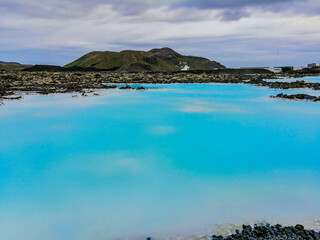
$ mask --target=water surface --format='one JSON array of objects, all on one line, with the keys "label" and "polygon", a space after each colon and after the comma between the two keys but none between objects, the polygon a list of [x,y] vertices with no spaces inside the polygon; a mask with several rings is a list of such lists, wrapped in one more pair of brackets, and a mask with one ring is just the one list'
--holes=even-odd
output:
[{"label": "water surface", "polygon": [[303,81],[308,82],[319,83],[320,81],[320,76],[313,76],[311,77],[294,78],[287,78],[271,79],[266,79],[265,81],[273,82],[277,81],[284,82],[288,82]]},{"label": "water surface", "polygon": [[192,233],[204,234],[214,229],[215,224],[250,223],[266,220],[272,223],[292,224],[297,222],[308,224],[320,218],[320,167],[319,163],[320,149],[320,103],[283,101],[266,97],[282,92],[289,94],[305,92],[316,95],[312,90],[278,90],[239,84],[175,84],[171,85],[143,85],[151,90],[146,91],[126,90],[104,90],[99,97],[73,97],[69,94],[43,95],[26,95],[22,101],[7,101],[0,111],[0,240],[54,240],[131,239],[151,236],[161,238],[172,236],[185,236]]}]

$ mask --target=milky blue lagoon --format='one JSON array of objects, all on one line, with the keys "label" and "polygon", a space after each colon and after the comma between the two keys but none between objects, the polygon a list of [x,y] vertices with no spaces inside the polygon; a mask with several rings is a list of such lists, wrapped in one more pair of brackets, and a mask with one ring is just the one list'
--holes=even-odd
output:
[{"label": "milky blue lagoon", "polygon": [[210,84],[143,85],[152,90],[145,91],[127,90],[102,90],[99,97],[71,97],[71,93],[45,96],[27,94],[22,101],[7,101],[0,111],[0,240],[71,240],[133,239],[148,237],[186,236],[193,233],[204,234],[213,230],[217,224],[233,224],[252,223],[266,220],[272,223],[317,225],[316,220],[320,219],[320,103],[273,100],[267,97],[282,92],[290,94],[303,92],[318,95],[310,90],[276,90],[248,85]]}]

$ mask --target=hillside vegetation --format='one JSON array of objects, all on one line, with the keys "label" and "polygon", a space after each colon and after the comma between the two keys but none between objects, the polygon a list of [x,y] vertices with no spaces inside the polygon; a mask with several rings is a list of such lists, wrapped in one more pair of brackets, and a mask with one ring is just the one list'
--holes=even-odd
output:
[{"label": "hillside vegetation", "polygon": [[160,49],[153,49],[148,52],[127,50],[119,52],[112,52],[108,51],[102,52],[97,51],[88,53],[75,61],[66,65],[65,68],[72,68],[95,69],[113,71],[130,71],[134,72],[147,71],[179,71],[187,65],[192,70],[206,70],[221,69],[226,67],[218,63],[205,58],[192,56],[184,56],[169,48],[162,48]]}]

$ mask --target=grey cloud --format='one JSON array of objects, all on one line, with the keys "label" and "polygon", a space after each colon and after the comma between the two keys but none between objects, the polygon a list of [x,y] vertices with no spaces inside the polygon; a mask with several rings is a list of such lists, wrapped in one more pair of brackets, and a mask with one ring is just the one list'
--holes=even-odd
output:
[{"label": "grey cloud", "polygon": [[242,10],[224,10],[226,11],[222,11],[221,15],[220,13],[221,19],[221,20],[226,21],[236,21],[242,18],[248,17],[251,15],[247,12]]},{"label": "grey cloud", "polygon": [[82,0],[0,0],[0,55],[11,61],[19,61],[18,54],[26,56],[22,62],[29,63],[52,63],[64,64],[89,51],[96,50],[110,50],[137,49],[146,50],[156,47],[169,46],[185,54],[199,55],[220,61],[228,66],[265,65],[272,65],[276,46],[285,46],[288,57],[285,61],[289,64],[295,62],[299,64],[315,61],[315,53],[319,53],[318,43],[320,38],[318,28],[320,21],[320,16],[314,16],[320,9],[320,0],[296,1],[291,0],[275,1],[214,0],[210,1],[194,0],[155,1],[143,0],[105,1],[99,0],[86,1]]},{"label": "grey cloud", "polygon": [[162,0],[124,0],[120,1],[116,0],[93,0],[89,1],[85,0],[32,0],[25,1],[19,0],[2,0],[0,3],[0,11],[8,11],[14,14],[29,15],[49,18],[60,17],[71,18],[84,15],[89,11],[101,5],[109,4],[116,10],[122,14],[127,16],[134,15],[138,15],[150,9],[162,7],[166,7],[169,9],[186,8],[193,9],[195,8],[205,10],[219,9],[224,11],[220,19],[227,21],[234,20],[238,20],[244,17],[248,17],[248,13],[243,9],[249,7],[262,8],[267,11],[277,12],[282,11],[290,11],[298,13],[311,14],[320,14],[320,5],[318,0],[195,0]]},{"label": "grey cloud", "polygon": [[188,39],[173,39],[167,42],[168,46],[186,55],[198,55],[206,57],[210,59],[218,61],[229,67],[240,67],[247,66],[254,67],[283,65],[304,66],[310,62],[317,62],[319,58],[320,50],[316,42],[308,44],[301,44],[300,40],[290,39],[279,40],[278,38],[266,38],[262,40],[257,40],[256,38],[230,37],[228,38],[224,37],[216,38]]},{"label": "grey cloud", "polygon": [[[206,9],[233,8],[240,8],[250,6],[262,6],[260,5],[269,6],[274,4],[285,3],[291,3],[296,1],[298,0],[226,0],[220,1],[222,0],[196,0],[198,1],[190,0],[185,0],[177,4],[177,6],[181,5],[200,8],[202,9]],[[300,0],[303,1],[305,0]]]},{"label": "grey cloud", "polygon": [[12,13],[12,14],[31,15],[34,17],[45,17],[49,18],[54,17],[74,17],[84,15],[89,11],[101,5],[111,5],[116,10],[126,15],[133,15],[138,14],[147,9],[154,7],[154,4],[146,4],[142,1],[124,0],[126,1],[104,0],[93,0],[89,1],[79,0],[31,0],[27,1],[17,0],[2,0],[0,3],[0,11],[8,11]]},{"label": "grey cloud", "polygon": [[183,7],[188,7],[202,9],[221,9],[225,10],[225,20],[233,19],[236,20],[246,16],[240,16],[245,12],[241,11],[246,8],[252,8],[263,9],[264,11],[277,12],[284,12],[282,11],[297,13],[295,14],[316,15],[320,14],[320,0],[222,0],[196,0],[198,1],[190,0],[182,0],[176,3],[171,6],[176,8]]}]

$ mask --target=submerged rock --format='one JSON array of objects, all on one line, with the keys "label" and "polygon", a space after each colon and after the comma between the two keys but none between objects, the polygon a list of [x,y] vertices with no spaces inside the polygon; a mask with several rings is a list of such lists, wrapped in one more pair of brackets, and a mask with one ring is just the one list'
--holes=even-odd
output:
[{"label": "submerged rock", "polygon": [[225,238],[223,236],[219,235],[220,236],[212,235],[212,240],[222,240]]},{"label": "submerged rock", "polygon": [[146,90],[143,86],[139,86],[141,87],[136,88],[136,90]]},{"label": "submerged rock", "polygon": [[298,100],[311,101],[315,102],[320,101],[320,97],[308,95],[309,94],[295,94],[289,95],[281,93],[274,96],[270,96],[273,98],[285,99],[294,100]]},{"label": "submerged rock", "polygon": [[132,89],[132,87],[131,86],[127,84],[126,86],[118,88],[121,89]]},{"label": "submerged rock", "polygon": [[2,98],[6,100],[18,100],[24,98],[20,95],[18,96],[3,96]]},{"label": "submerged rock", "polygon": [[114,89],[118,87],[115,85],[106,85],[105,88],[108,89]]}]

